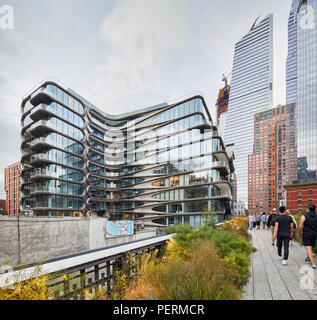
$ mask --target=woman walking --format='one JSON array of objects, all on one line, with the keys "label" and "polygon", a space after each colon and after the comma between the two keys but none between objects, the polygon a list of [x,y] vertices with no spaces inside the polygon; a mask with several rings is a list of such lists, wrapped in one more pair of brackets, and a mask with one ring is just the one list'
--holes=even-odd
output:
[{"label": "woman walking", "polygon": [[260,230],[260,225],[261,219],[260,214],[257,214],[255,218],[256,220],[256,230]]},{"label": "woman walking", "polygon": [[262,227],[264,231],[266,227],[266,217],[267,219],[266,214],[267,213],[263,212],[261,217]]},{"label": "woman walking", "polygon": [[312,204],[309,208],[309,212],[302,216],[300,221],[299,228],[299,232],[303,231],[302,232],[302,238],[307,254],[307,258],[304,260],[308,263],[310,263],[313,269],[316,269],[316,266],[314,262],[313,252],[313,248],[314,248],[316,244],[317,230],[317,223],[316,206]]},{"label": "woman walking", "polygon": [[253,228],[253,215],[251,214],[249,214],[249,230],[252,230]]}]

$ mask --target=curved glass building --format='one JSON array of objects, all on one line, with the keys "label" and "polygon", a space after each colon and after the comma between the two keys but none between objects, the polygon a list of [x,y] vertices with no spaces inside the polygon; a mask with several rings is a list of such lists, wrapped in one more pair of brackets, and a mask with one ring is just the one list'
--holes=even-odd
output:
[{"label": "curved glass building", "polygon": [[173,225],[181,223],[201,224],[203,212],[214,211],[221,221],[231,204],[232,194],[230,182],[233,171],[233,155],[226,152],[226,148],[213,123],[203,97],[198,95],[171,104],[166,103],[120,115],[110,115],[103,112],[73,91],[54,81],[45,81],[22,101],[22,143],[21,147],[22,155],[22,207],[32,209],[37,215],[52,216],[67,216],[96,214],[107,215],[111,220],[132,219],[142,221],[148,225]]}]

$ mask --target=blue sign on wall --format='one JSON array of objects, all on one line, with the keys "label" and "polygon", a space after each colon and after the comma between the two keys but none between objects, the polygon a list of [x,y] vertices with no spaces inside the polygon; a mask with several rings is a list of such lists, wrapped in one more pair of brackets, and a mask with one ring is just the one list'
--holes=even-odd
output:
[{"label": "blue sign on wall", "polygon": [[125,236],[133,235],[134,233],[134,221],[122,220],[120,221],[107,221],[106,224],[106,238],[111,238]]}]

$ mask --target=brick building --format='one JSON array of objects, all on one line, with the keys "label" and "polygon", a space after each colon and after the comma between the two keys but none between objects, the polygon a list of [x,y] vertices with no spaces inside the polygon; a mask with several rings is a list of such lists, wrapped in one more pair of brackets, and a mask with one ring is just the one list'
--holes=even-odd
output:
[{"label": "brick building", "polygon": [[8,214],[9,215],[18,215],[20,212],[20,202],[21,198],[20,194],[21,178],[20,179],[21,173],[21,163],[17,162],[5,168],[5,181],[6,203],[6,210],[5,210]]},{"label": "brick building", "polygon": [[0,211],[6,211],[6,200],[2,200],[4,199],[0,200]]},{"label": "brick building", "polygon": [[317,183],[308,183],[304,184],[299,184],[285,185],[286,208],[290,210],[292,214],[297,214],[305,213],[309,205],[313,204],[317,205]]},{"label": "brick building", "polygon": [[285,105],[259,112],[254,114],[254,141],[253,154],[248,156],[248,208],[251,213],[255,213],[268,212],[275,207],[279,207],[279,202],[283,197],[284,185],[293,183],[297,178],[297,156],[296,137],[295,114],[295,104],[291,104]]}]

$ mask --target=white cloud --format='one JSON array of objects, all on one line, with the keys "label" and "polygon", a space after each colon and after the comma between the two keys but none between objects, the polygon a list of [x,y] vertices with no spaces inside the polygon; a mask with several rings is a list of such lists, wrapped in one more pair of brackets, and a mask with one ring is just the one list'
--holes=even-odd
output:
[{"label": "white cloud", "polygon": [[144,97],[148,98],[159,95],[170,79],[169,74],[172,68],[176,79],[178,71],[170,66],[176,66],[180,56],[184,55],[189,41],[188,27],[190,19],[189,13],[184,4],[188,1],[180,0],[146,1],[141,0],[117,0],[113,10],[104,20],[101,28],[101,32],[105,45],[105,54],[103,63],[95,68],[96,74],[103,78],[98,89],[117,93],[108,102],[126,102],[126,106],[134,108],[136,104],[145,104]]},{"label": "white cloud", "polygon": [[28,92],[45,77],[54,76],[106,112],[116,114],[159,103],[182,96],[199,89],[206,95],[208,105],[213,116],[215,102],[221,82],[221,73],[229,73],[232,67],[234,44],[247,32],[258,15],[263,17],[271,11],[275,14],[274,25],[276,34],[275,65],[279,68],[277,72],[276,101],[282,103],[281,93],[284,89],[284,76],[286,49],[287,18],[291,1],[259,0],[255,1],[247,0],[151,0],[73,0],[65,2],[45,0],[9,1],[13,3],[15,11],[15,29],[9,32],[0,32],[0,115],[1,119],[0,134],[1,155],[0,160],[0,197],[3,197],[3,168],[20,159],[20,105],[22,96]]}]

